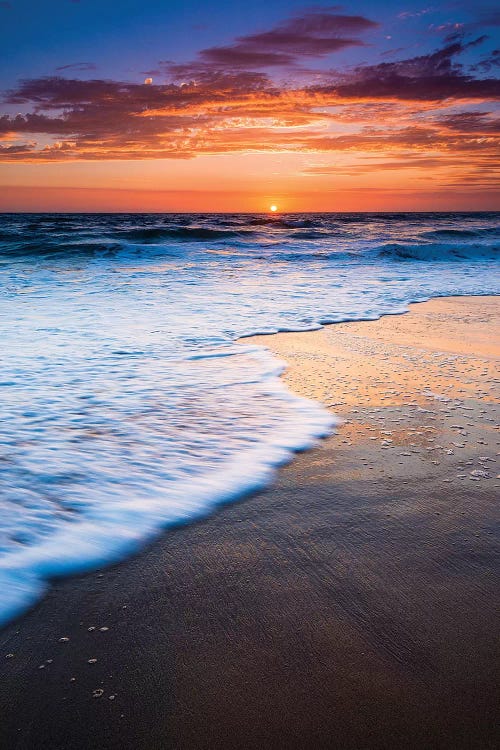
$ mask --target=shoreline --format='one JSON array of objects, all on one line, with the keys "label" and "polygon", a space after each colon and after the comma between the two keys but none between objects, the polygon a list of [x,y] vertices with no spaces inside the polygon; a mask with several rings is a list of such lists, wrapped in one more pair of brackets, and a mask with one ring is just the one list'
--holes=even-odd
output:
[{"label": "shoreline", "polygon": [[320,401],[345,421],[334,434],[281,469],[271,486],[190,525],[169,530],[136,557],[101,572],[55,582],[46,597],[35,608],[0,631],[0,708],[4,720],[0,737],[11,748],[132,748],[332,747],[332,738],[342,748],[494,748],[494,713],[498,692],[494,610],[498,597],[497,541],[493,534],[498,445],[493,430],[495,364],[490,339],[499,307],[497,297],[446,297],[412,305],[409,313],[370,321],[339,323],[304,333],[283,333],[243,339],[263,345],[289,363],[283,379],[295,393]]},{"label": "shoreline", "polygon": [[[187,521],[181,520],[159,527],[140,541],[132,543],[129,548],[94,561],[83,561],[77,560],[67,565],[68,572],[32,578],[39,593],[25,593],[21,604],[12,605],[9,615],[0,615],[0,631],[11,623],[21,618],[41,601],[54,581],[90,574],[97,570],[104,569],[121,564],[140,554],[164,534],[172,529],[195,523],[201,518],[208,517],[229,502],[239,502],[271,486],[276,474],[284,466],[291,462],[297,454],[315,447],[319,440],[326,439],[335,433],[338,422],[343,419],[329,409],[331,423],[314,428],[297,446],[284,448],[288,455],[283,460],[279,460],[260,470],[263,475],[262,481],[254,482],[254,487],[222,493],[224,497],[217,499]],[[319,324],[313,328],[297,331],[287,330],[261,334],[249,334],[239,337],[235,342],[243,345],[254,343],[261,348],[267,349],[268,337],[279,337],[275,340],[280,343],[282,335],[310,334],[334,326],[370,323],[378,321],[390,316],[407,315],[415,305],[428,304],[441,299],[459,300],[464,297],[466,299],[494,299],[497,295],[464,295],[460,296],[431,297],[431,299],[408,303],[407,309],[394,312],[383,313],[376,319],[365,318],[329,323]],[[292,394],[322,407],[328,407],[328,403],[322,402],[320,398],[311,399],[310,394],[301,392],[300,385],[296,389],[297,383],[292,383],[289,390]],[[276,378],[282,382],[288,382],[288,364],[282,360],[283,351],[271,349],[271,353],[283,363],[284,371]],[[24,583],[26,590],[30,583],[29,575]],[[5,582],[0,579],[0,584],[9,582],[7,577]],[[322,421],[318,416],[318,424]]]}]

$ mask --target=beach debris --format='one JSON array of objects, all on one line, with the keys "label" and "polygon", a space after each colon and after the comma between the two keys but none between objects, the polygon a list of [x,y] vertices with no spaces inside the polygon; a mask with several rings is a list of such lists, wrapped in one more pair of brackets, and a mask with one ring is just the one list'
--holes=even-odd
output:
[{"label": "beach debris", "polygon": [[97,689],[95,689],[92,694],[93,698],[97,698],[102,697],[103,693],[104,695],[104,690],[101,688]]},{"label": "beach debris", "polygon": [[10,653],[6,654],[5,658],[9,659],[14,657],[14,653]]},{"label": "beach debris", "polygon": [[470,476],[471,475],[476,478],[491,478],[491,474],[488,472],[484,470],[479,469],[475,469],[470,472]]},{"label": "beach debris", "polygon": [[88,659],[88,663],[91,664],[93,664],[97,662],[97,658],[90,658],[92,659]]},{"label": "beach debris", "polygon": [[100,632],[105,632],[109,630],[109,627],[105,626],[99,628]]},{"label": "beach debris", "polygon": [[108,698],[110,700],[114,700],[116,697],[116,695],[112,694],[113,695],[109,695]]},{"label": "beach debris", "polygon": [[67,636],[59,638],[59,642],[62,643],[69,642],[69,637],[65,637]]},{"label": "beach debris", "polygon": [[90,626],[92,627],[88,627],[88,632],[92,632],[95,631],[96,627],[95,629],[95,626]]}]

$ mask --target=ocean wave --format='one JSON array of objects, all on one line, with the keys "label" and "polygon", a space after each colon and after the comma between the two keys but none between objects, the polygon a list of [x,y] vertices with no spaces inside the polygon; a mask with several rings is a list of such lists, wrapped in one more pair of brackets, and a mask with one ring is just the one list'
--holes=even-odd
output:
[{"label": "ocean wave", "polygon": [[323,221],[323,217],[300,218],[272,216],[259,216],[248,219],[249,226],[255,226],[278,229],[289,229],[312,228],[321,226]]},{"label": "ocean wave", "polygon": [[113,233],[113,237],[137,243],[152,243],[157,244],[163,241],[172,240],[186,242],[209,241],[237,238],[243,236],[248,236],[252,234],[251,230],[218,229],[214,228],[181,226],[182,227],[163,227],[141,228],[126,230],[118,230]]},{"label": "ocean wave", "polygon": [[459,229],[445,228],[423,232],[419,237],[425,240],[430,239],[457,239],[457,240],[469,238],[477,239],[484,238],[488,239],[492,237],[496,237],[500,238],[500,228],[496,227],[482,227],[471,229],[461,228]]},{"label": "ocean wave", "polygon": [[59,258],[68,259],[89,256],[115,255],[125,248],[124,244],[111,241],[76,242],[66,241],[60,238],[56,240],[47,238],[41,238],[33,241],[12,242],[8,244],[0,243],[0,252],[4,259],[13,259],[33,256],[39,259],[55,260]]},{"label": "ocean wave", "polygon": [[500,246],[495,245],[473,244],[439,243],[406,244],[388,243],[379,248],[375,252],[379,257],[392,258],[396,260],[414,261],[425,261],[442,262],[472,260],[497,260]]},{"label": "ocean wave", "polygon": [[[235,351],[208,352],[185,359],[183,381],[174,384],[181,397],[196,403],[197,412],[190,415],[191,408],[167,412],[161,402],[137,404],[134,394],[119,421],[113,413],[96,412],[87,423],[65,424],[70,444],[61,441],[57,456],[50,452],[56,424],[45,430],[38,426],[38,447],[17,486],[11,480],[18,466],[7,461],[4,467],[4,504],[17,488],[5,518],[4,538],[0,540],[0,625],[19,614],[43,595],[51,578],[80,573],[117,561],[135,552],[166,528],[190,522],[209,513],[218,505],[260,489],[269,482],[276,468],[289,460],[295,451],[306,449],[331,432],[338,421],[317,403],[292,395],[278,378],[284,366],[258,347],[240,347]],[[222,391],[218,414],[206,410],[207,384],[189,378],[189,363],[209,368],[211,382],[221,369],[217,362],[220,356],[243,361],[233,372],[228,368],[219,383],[210,382],[210,399]],[[141,352],[118,352],[129,388],[134,388],[130,367],[131,353],[137,361]],[[172,435],[162,429],[162,420],[179,430],[178,445],[172,444]],[[107,412],[111,403],[108,398],[89,393],[85,404],[103,401]],[[139,431],[146,415],[153,429]],[[205,464],[196,454],[205,450]],[[165,393],[165,398],[177,400],[174,393]],[[167,384],[158,382],[158,394]],[[24,507],[28,513],[25,518],[19,514]],[[213,442],[216,450],[208,451],[208,445]],[[75,420],[72,409],[67,416]]]}]

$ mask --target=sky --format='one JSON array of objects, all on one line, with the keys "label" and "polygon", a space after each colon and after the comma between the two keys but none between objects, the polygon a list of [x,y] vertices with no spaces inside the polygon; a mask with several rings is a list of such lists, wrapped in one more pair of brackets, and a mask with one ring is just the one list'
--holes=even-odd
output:
[{"label": "sky", "polygon": [[356,1],[346,5],[310,4],[288,0],[257,0],[244,4],[226,0],[54,0],[6,0],[0,5],[0,211],[267,211],[272,203],[282,211],[500,210],[498,159],[500,16],[494,2]]}]

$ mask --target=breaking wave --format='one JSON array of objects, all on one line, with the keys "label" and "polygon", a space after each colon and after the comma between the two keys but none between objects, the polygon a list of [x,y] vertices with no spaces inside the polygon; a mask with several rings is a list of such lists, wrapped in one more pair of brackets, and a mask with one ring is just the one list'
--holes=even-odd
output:
[{"label": "breaking wave", "polygon": [[449,261],[480,260],[493,260],[498,259],[500,244],[485,245],[472,243],[468,244],[448,243],[428,243],[411,245],[391,244],[384,245],[377,253],[382,257],[391,257],[398,260],[432,261],[442,263]]}]

